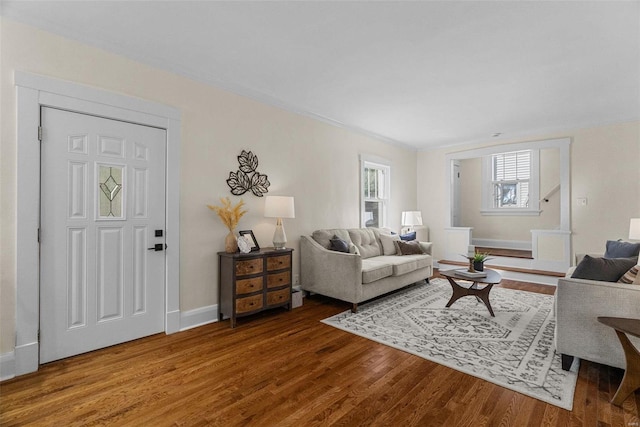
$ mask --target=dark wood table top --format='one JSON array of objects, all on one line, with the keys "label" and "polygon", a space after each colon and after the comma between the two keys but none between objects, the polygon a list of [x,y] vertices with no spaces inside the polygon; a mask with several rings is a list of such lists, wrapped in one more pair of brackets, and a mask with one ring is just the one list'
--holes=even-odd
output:
[{"label": "dark wood table top", "polygon": [[487,277],[479,277],[475,278],[458,275],[457,272],[462,271],[466,271],[466,269],[456,269],[452,270],[448,270],[439,272],[442,276],[464,280],[473,281],[479,283],[494,284],[498,284],[502,280],[502,276],[497,272],[493,270],[489,269],[483,269],[487,273]]},{"label": "dark wood table top", "polygon": [[611,317],[598,317],[597,320],[601,323],[608,326],[625,333],[638,337],[640,337],[640,319],[623,318]]}]

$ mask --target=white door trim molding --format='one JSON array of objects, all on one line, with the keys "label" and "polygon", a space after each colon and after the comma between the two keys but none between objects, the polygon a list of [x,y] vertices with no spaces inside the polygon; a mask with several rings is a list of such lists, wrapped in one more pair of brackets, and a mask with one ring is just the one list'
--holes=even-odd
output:
[{"label": "white door trim molding", "polygon": [[17,181],[16,304],[16,327],[15,376],[38,371],[39,287],[39,248],[37,238],[40,210],[40,144],[38,138],[38,129],[40,122],[40,106],[47,106],[165,129],[167,133],[166,214],[166,290],[165,331],[168,334],[180,331],[179,288],[180,245],[179,230],[181,116],[179,110],[160,104],[62,80],[16,71],[14,78],[17,94]]}]

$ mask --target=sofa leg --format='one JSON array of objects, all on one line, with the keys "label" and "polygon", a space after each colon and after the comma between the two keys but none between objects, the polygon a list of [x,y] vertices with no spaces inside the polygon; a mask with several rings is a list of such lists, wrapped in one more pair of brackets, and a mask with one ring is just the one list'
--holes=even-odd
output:
[{"label": "sofa leg", "polygon": [[351,312],[353,313],[357,313],[358,308],[358,304],[357,303],[353,303],[352,305]]},{"label": "sofa leg", "polygon": [[573,362],[574,357],[570,355],[565,354],[561,354],[561,361],[562,369],[566,371],[569,371],[571,366]]},{"label": "sofa leg", "polygon": [[430,282],[430,278],[427,277],[425,280],[425,281],[428,285]]}]

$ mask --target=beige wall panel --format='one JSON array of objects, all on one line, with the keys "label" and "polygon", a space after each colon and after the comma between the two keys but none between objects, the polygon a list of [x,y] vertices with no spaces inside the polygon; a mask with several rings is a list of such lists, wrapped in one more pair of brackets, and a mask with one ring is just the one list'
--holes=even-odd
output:
[{"label": "beige wall panel", "polygon": [[[237,157],[242,150],[249,150],[258,156],[260,173],[267,174],[271,184],[268,195],[295,195],[296,219],[284,219],[290,247],[295,248],[293,274],[299,274],[299,236],[324,227],[359,227],[359,154],[363,153],[387,159],[392,165],[390,226],[399,230],[401,211],[416,209],[416,170],[415,151],[383,142],[316,120],[255,101],[79,43],[2,18],[0,36],[2,57],[0,82],[2,118],[1,197],[1,254],[2,282],[0,288],[0,355],[13,350],[15,325],[16,153],[16,101],[13,77],[16,70],[24,71],[87,85],[157,102],[177,108],[182,113],[181,192],[181,243],[180,308],[185,311],[217,304],[217,252],[224,250],[224,238],[228,232],[214,213],[205,205],[219,202],[219,197],[230,196],[234,204],[241,199],[231,195],[226,182],[229,172],[238,169]],[[263,217],[264,199],[246,193],[243,198],[249,213],[240,220],[239,229],[252,229],[261,246],[270,246],[276,220]]]},{"label": "beige wall panel", "polygon": [[[430,228],[430,233],[436,259],[442,259],[443,249],[438,243],[444,240],[448,211],[444,205],[449,199],[445,192],[446,177],[445,168],[445,158],[447,154],[483,147],[514,143],[567,137],[571,138],[571,216],[573,253],[604,253],[606,239],[624,239],[628,237],[629,220],[633,217],[640,217],[640,121],[634,121],[552,133],[517,139],[504,139],[499,142],[491,141],[418,152],[418,207],[423,213],[423,223]],[[588,199],[587,206],[577,206],[576,199],[583,197]],[[556,209],[543,203],[542,209]],[[540,189],[544,196],[546,182]],[[557,192],[551,203],[558,198]],[[437,200],[438,208],[433,207]]]}]

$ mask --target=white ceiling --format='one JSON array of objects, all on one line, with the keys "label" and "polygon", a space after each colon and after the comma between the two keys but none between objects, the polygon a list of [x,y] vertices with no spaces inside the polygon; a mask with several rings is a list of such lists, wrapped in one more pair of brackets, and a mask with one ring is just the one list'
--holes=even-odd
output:
[{"label": "white ceiling", "polygon": [[297,112],[320,118],[382,139],[422,149],[488,139],[498,131],[506,138],[640,119],[640,2],[527,1],[357,2],[241,2],[186,1],[120,2],[2,1],[1,12],[7,18],[33,25],[191,78]]}]

